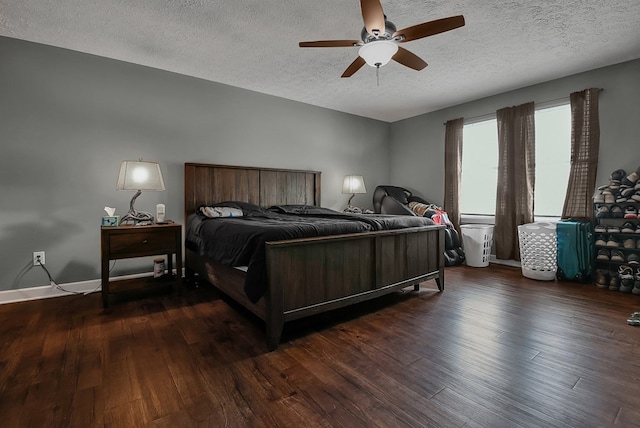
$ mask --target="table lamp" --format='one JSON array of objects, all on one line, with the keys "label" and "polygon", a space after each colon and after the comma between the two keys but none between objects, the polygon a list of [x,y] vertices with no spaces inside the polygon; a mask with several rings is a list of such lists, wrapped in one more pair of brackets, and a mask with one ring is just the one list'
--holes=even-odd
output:
[{"label": "table lamp", "polygon": [[116,187],[116,190],[137,190],[130,202],[130,208],[126,215],[122,217],[120,224],[140,225],[153,223],[154,218],[151,213],[139,211],[135,210],[134,205],[136,199],[142,194],[142,190],[149,191],[164,191],[165,187],[159,163],[140,160],[136,161],[123,161],[121,164]]},{"label": "table lamp", "polygon": [[355,194],[362,194],[366,193],[366,189],[364,181],[363,176],[359,175],[346,175],[343,180],[342,193],[347,194],[351,193],[352,194],[348,201],[348,207],[351,206],[351,202]]}]

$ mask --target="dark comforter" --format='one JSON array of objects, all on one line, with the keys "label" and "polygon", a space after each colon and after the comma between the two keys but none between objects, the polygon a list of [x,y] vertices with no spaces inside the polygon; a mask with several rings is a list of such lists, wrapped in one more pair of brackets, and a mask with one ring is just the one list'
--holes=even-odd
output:
[{"label": "dark comforter", "polygon": [[266,291],[265,242],[321,236],[395,229],[419,226],[434,225],[433,221],[422,217],[379,215],[347,214],[324,208],[300,205],[273,206],[267,210],[247,203],[235,202],[216,205],[239,208],[243,211],[243,217],[221,218],[208,218],[199,211],[187,218],[186,241],[185,247],[219,263],[231,266],[248,266],[244,290],[250,300],[256,303]]}]

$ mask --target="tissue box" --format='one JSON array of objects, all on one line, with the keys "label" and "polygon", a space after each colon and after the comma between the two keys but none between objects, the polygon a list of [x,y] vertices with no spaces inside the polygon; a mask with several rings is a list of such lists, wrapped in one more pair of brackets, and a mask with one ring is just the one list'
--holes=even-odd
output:
[{"label": "tissue box", "polygon": [[118,226],[119,224],[120,216],[103,216],[102,219],[102,226]]}]

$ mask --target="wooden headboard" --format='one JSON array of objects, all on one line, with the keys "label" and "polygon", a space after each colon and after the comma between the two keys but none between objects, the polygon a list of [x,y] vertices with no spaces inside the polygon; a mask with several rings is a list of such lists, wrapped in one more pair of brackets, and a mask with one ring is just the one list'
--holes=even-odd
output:
[{"label": "wooden headboard", "polygon": [[185,189],[185,220],[199,205],[228,201],[242,201],[265,207],[281,204],[300,204],[320,206],[321,173],[317,171],[312,171],[266,168],[192,163],[185,163],[184,179]]}]

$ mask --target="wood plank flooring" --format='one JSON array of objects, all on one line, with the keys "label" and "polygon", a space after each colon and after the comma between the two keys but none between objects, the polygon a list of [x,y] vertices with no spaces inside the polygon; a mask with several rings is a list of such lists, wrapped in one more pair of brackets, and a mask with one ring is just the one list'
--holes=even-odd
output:
[{"label": "wood plank flooring", "polygon": [[99,294],[0,305],[0,425],[4,427],[300,427],[561,427],[640,426],[640,328],[625,324],[630,313],[640,309],[640,296],[602,290],[589,284],[532,281],[521,276],[519,269],[493,265],[487,268],[447,267],[444,293],[437,293],[434,281],[423,283],[420,291],[393,294],[365,304],[287,324],[280,349],[267,353],[263,324],[245,311],[229,304],[209,287],[189,288],[183,295],[161,294],[123,302],[103,310]]}]

